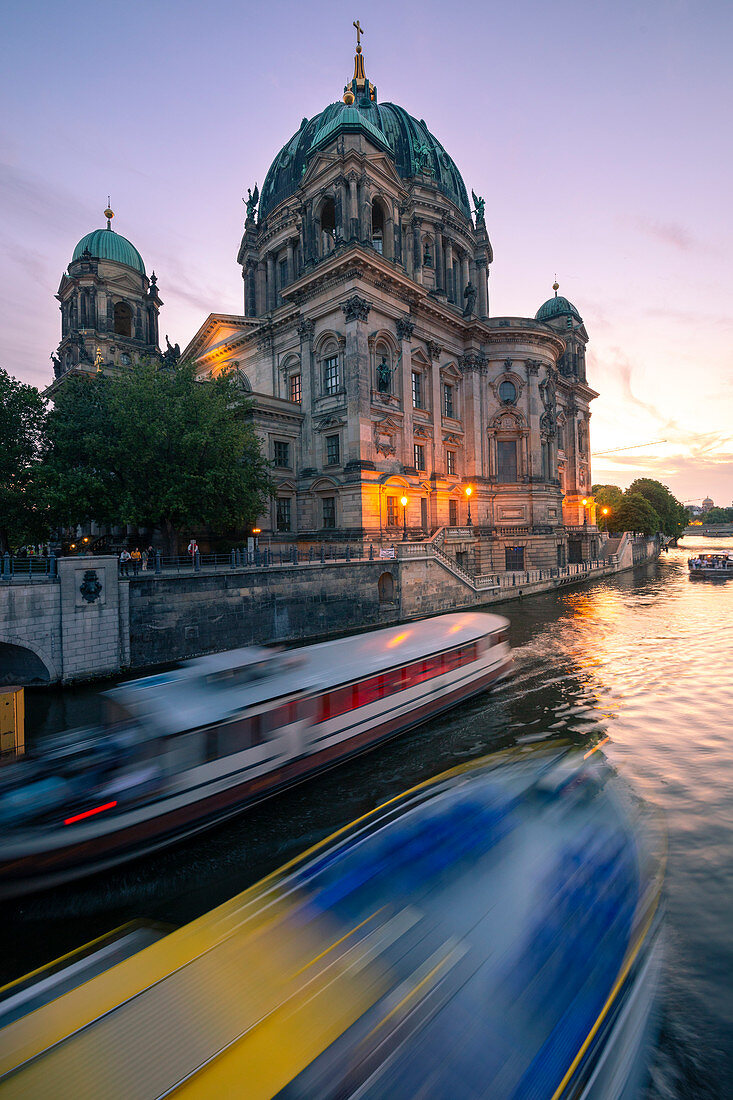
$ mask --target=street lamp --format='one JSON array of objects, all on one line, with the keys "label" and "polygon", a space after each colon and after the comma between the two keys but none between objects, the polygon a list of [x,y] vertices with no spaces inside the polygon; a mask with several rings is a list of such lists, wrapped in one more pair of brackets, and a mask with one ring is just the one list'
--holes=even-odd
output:
[{"label": "street lamp", "polygon": [[470,499],[472,492],[472,488],[470,485],[465,487],[465,492],[467,499],[468,507],[467,522],[467,526],[472,527],[472,522],[470,506]]},{"label": "street lamp", "polygon": [[587,524],[587,518],[586,507],[588,503],[587,498],[583,498],[582,503],[584,511],[583,516],[583,525],[586,526]]},{"label": "street lamp", "polygon": [[407,496],[403,495],[401,498],[401,502],[403,509],[403,537],[402,541],[407,541],[406,526],[406,509],[408,502]]}]

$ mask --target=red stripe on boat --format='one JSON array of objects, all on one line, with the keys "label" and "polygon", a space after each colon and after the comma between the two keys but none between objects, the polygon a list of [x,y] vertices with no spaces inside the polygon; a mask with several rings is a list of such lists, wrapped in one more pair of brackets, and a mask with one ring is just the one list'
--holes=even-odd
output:
[{"label": "red stripe on boat", "polygon": [[76,815],[64,820],[64,824],[68,825],[97,814],[101,812],[112,808],[117,805],[117,800],[115,800],[99,806]]}]

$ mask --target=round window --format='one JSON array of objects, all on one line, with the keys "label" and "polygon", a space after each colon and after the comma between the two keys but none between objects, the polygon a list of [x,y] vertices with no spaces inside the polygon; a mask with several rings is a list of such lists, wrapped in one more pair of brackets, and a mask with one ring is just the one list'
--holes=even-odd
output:
[{"label": "round window", "polygon": [[508,380],[504,380],[499,387],[499,396],[503,403],[508,404],[515,404],[517,397],[517,391],[514,383]]}]

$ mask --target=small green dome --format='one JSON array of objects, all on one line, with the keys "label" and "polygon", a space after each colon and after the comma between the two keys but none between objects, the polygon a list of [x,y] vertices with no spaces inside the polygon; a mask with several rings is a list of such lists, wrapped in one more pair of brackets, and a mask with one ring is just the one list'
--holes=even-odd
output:
[{"label": "small green dome", "polygon": [[379,147],[385,150],[394,162],[398,174],[404,179],[409,179],[428,170],[439,190],[455,204],[470,222],[471,216],[465,183],[454,162],[428,128],[423,120],[418,121],[400,106],[389,103],[376,104],[359,98],[355,104],[333,103],[311,119],[304,118],[299,129],[277,155],[269,168],[262,188],[259,205],[259,216],[262,220],[278,205],[297,191],[309,161],[314,152],[339,132],[360,131]]},{"label": "small green dome", "polygon": [[535,319],[539,321],[546,322],[558,317],[566,316],[570,316],[582,324],[582,319],[577,309],[569,300],[562,296],[555,295],[544,303],[537,312]]},{"label": "small green dome", "polygon": [[73,251],[72,262],[81,258],[83,251],[88,250],[94,258],[113,261],[127,266],[145,275],[145,265],[137,249],[125,238],[109,228],[94,230],[81,239]]}]

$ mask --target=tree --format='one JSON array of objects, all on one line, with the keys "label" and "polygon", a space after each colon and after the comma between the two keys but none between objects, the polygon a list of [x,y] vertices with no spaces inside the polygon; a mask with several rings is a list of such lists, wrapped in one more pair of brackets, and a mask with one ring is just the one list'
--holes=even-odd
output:
[{"label": "tree", "polygon": [[0,367],[0,551],[7,552],[16,549],[26,542],[45,537],[48,531],[45,516],[33,488],[33,479],[38,467],[46,413],[46,401],[35,387],[19,382]]},{"label": "tree", "polygon": [[71,377],[60,389],[49,417],[49,443],[45,475],[54,515],[64,523],[79,523],[93,518],[100,522],[158,526],[163,530],[168,552],[176,553],[179,534],[204,526],[217,533],[249,526],[264,509],[273,485],[249,417],[250,403],[233,375],[228,373],[201,382],[192,363],[163,368],[156,362],[144,362],[112,376]]},{"label": "tree", "polygon": [[704,520],[705,524],[728,524],[733,522],[733,508],[726,508],[718,506],[711,508],[708,512],[704,513]]},{"label": "tree", "polygon": [[617,530],[624,531],[639,532],[649,536],[660,530],[660,518],[653,507],[646,498],[639,493],[632,493],[627,490],[623,497],[622,503],[617,509],[614,516],[614,526]]},{"label": "tree", "polygon": [[[616,512],[623,500],[623,492],[619,486],[597,484],[592,486],[592,490],[598,509],[598,515],[597,520],[600,530],[616,529],[615,518]],[[607,513],[602,512],[604,508],[608,509]]]},{"label": "tree", "polygon": [[677,536],[681,534],[687,522],[687,512],[683,505],[673,496],[668,487],[653,479],[641,478],[634,481],[626,492],[630,494],[641,494],[652,506],[659,518],[659,530],[669,536]]}]

